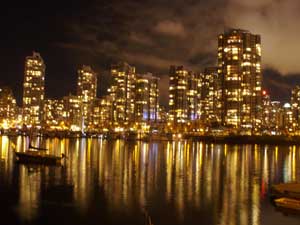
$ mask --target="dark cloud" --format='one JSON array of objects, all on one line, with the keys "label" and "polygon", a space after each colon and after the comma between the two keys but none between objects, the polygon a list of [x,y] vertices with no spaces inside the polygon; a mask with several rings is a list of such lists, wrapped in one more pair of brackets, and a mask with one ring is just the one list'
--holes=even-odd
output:
[{"label": "dark cloud", "polygon": [[277,70],[268,68],[263,71],[263,87],[270,95],[272,100],[280,100],[284,102],[286,102],[290,101],[291,93],[292,88],[296,86],[296,85],[300,85],[300,74],[291,74],[283,75]]},{"label": "dark cloud", "polygon": [[[100,1],[96,0],[85,6],[84,10],[73,16],[70,21],[66,21],[66,28],[71,38],[59,45],[79,52],[80,61],[85,61],[89,58],[94,58],[97,70],[106,71],[111,63],[120,60],[124,60],[136,66],[139,72],[145,72],[150,71],[161,76],[161,93],[167,93],[167,80],[166,75],[170,64],[183,65],[191,69],[199,71],[208,66],[215,65],[217,49],[217,35],[222,32],[226,26],[243,28],[262,35],[263,57],[264,68],[273,68],[282,73],[300,72],[297,54],[299,45],[295,45],[299,33],[297,27],[298,23],[292,22],[299,17],[298,9],[299,1],[295,0],[255,0],[251,1],[245,0],[226,0],[197,1],[175,0],[171,2],[167,0],[137,1],[133,0],[123,1]],[[288,96],[293,85],[289,80],[295,80],[297,76],[284,77],[274,70],[268,69],[264,72],[264,86],[270,90],[275,99],[284,96]],[[167,102],[167,94],[162,97]],[[105,88],[101,84],[102,92]]]},{"label": "dark cloud", "polygon": [[[140,73],[149,71],[161,77],[160,85],[161,97],[161,103],[166,105],[168,101],[168,71],[170,65],[183,65],[190,69],[201,71],[206,66],[210,66],[216,64],[216,46],[217,34],[222,32],[224,26],[222,5],[218,0],[206,1],[197,1],[191,0],[185,1],[179,0],[175,0],[171,2],[166,0],[137,1],[133,0],[123,1],[98,1],[96,0],[77,13],[77,14],[67,18],[64,23],[67,35],[67,39],[54,43],[64,51],[72,52],[73,59],[84,64],[90,64],[104,76],[106,82],[108,79],[108,71],[110,64],[120,60],[124,60],[137,67],[137,71]],[[101,88],[99,93],[104,94],[109,82],[99,84]]]},{"label": "dark cloud", "polygon": [[[167,102],[167,79],[168,69],[171,64],[183,65],[192,70],[201,71],[207,66],[215,66],[217,55],[217,35],[223,32],[225,27],[235,27],[249,30],[262,36],[263,64],[265,70],[264,86],[271,90],[275,97],[283,98],[298,81],[298,75],[290,75],[300,73],[300,66],[298,58],[300,33],[298,28],[300,19],[300,1],[296,0],[152,0],[71,0],[60,1],[55,0],[43,2],[34,0],[15,5],[5,8],[0,22],[3,32],[1,46],[2,54],[0,62],[3,74],[7,74],[5,84],[12,85],[20,98],[25,56],[31,54],[32,50],[39,51],[47,64],[46,77],[46,95],[52,97],[62,96],[75,89],[77,76],[76,71],[82,64],[89,64],[100,74],[99,83],[100,89],[98,95],[104,94],[109,82],[109,71],[110,64],[122,60],[136,66],[139,73],[150,72],[162,78],[160,86],[164,101]],[[62,80],[67,86],[63,89],[57,89],[56,84]],[[275,87],[279,91],[280,82],[288,85],[281,87],[285,90],[280,92],[272,91]],[[282,77],[281,74],[289,75],[289,78]]]},{"label": "dark cloud", "polygon": [[183,27],[182,23],[168,20],[163,20],[165,21],[160,21],[159,23],[155,25],[154,30],[155,31],[160,34],[163,34],[168,36],[172,36],[184,38],[186,36],[186,32],[184,26]]},{"label": "dark cloud", "polygon": [[200,70],[213,60],[196,60],[201,56],[206,54],[210,55],[216,52],[216,35],[223,30],[223,15],[220,1],[185,1],[175,0],[171,2],[162,0],[144,1],[95,1],[91,7],[92,8],[80,13],[86,16],[79,16],[80,20],[72,20],[72,25],[67,27],[72,37],[76,37],[75,41],[69,40],[63,43],[58,43],[59,46],[68,47],[75,49],[83,50],[84,49],[100,59],[107,58],[127,61],[141,69],[152,67],[156,71],[165,71],[172,64],[181,64],[193,69]]},{"label": "dark cloud", "polygon": [[229,0],[229,4],[227,6],[227,10],[226,24],[233,26],[240,27],[249,30],[262,36],[262,46],[263,64],[265,68],[268,67],[275,68],[280,72],[284,74],[293,73],[299,73],[300,71],[299,57],[300,47],[299,43],[300,35],[299,25],[300,17],[300,0],[295,0]]}]

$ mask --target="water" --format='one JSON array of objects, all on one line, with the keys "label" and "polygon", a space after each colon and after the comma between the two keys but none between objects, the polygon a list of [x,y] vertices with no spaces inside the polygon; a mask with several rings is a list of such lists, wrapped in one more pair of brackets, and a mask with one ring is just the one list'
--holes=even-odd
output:
[{"label": "water", "polygon": [[36,140],[34,144],[46,146],[52,154],[59,155],[64,152],[68,157],[63,167],[53,167],[41,166],[31,167],[15,164],[14,159],[13,146],[18,151],[25,151],[29,139],[22,137],[10,138],[3,136],[0,140],[0,223],[9,225],[18,224],[70,224],[74,225],[105,224],[128,224],[133,225],[144,224],[144,210],[147,210],[152,220],[155,225],[169,224],[176,225],[188,224],[223,225],[300,225],[300,216],[294,215],[285,215],[276,209],[270,202],[268,194],[272,184],[283,182],[300,181],[300,147],[294,146],[227,145],[219,144],[207,144],[200,142],[158,142],[150,143],[138,142],[108,141],[97,139],[54,139]]}]

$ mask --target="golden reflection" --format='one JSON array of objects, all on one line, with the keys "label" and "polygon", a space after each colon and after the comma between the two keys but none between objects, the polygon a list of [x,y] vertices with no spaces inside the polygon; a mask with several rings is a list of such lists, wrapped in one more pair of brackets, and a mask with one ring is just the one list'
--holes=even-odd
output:
[{"label": "golden reflection", "polygon": [[[41,196],[41,188],[53,184],[70,184],[74,186],[73,199],[74,206],[82,213],[87,213],[91,204],[100,204],[110,212],[124,212],[128,213],[145,208],[154,208],[169,207],[175,217],[170,220],[185,223],[191,209],[200,212],[204,212],[213,219],[213,224],[246,225],[251,224],[260,225],[261,217],[261,202],[266,196],[270,185],[281,182],[300,181],[299,170],[300,149],[295,146],[286,147],[251,145],[232,145],[208,144],[201,142],[179,141],[154,143],[138,142],[127,142],[122,140],[112,141],[93,139],[54,139],[41,139],[39,145],[45,143],[51,153],[56,154],[64,153],[69,157],[62,168],[40,167],[32,173],[24,165],[16,166],[18,181],[16,185],[19,189],[18,214],[24,220],[29,221],[36,218],[40,204],[45,200]],[[1,165],[0,175],[11,178],[13,173],[13,154],[10,150],[11,140],[5,137],[1,137],[0,149]],[[25,151],[28,145],[28,139],[24,137],[16,137],[14,141],[17,151]],[[101,200],[97,199],[98,195],[102,196]]]},{"label": "golden reflection", "polygon": [[295,181],[296,179],[296,146],[294,145],[292,149],[292,163],[291,161],[292,165],[292,173],[291,171],[292,175],[292,180]]},{"label": "golden reflection", "polygon": [[172,193],[171,194],[172,188],[172,171],[173,167],[172,163],[173,159],[172,148],[173,144],[172,147],[169,141],[167,144],[166,155],[166,189],[166,197],[168,202],[170,202],[171,201]]},{"label": "golden reflection", "polygon": [[40,183],[40,176],[39,172],[35,172],[31,173],[28,169],[28,168],[24,166],[20,166],[19,171],[19,195],[20,193],[19,199],[19,203],[18,210],[20,217],[22,221],[27,222],[33,220],[37,215],[39,203]]},{"label": "golden reflection", "polygon": [[0,155],[0,159],[3,160],[7,158],[8,154],[8,137],[6,136],[2,136],[1,140],[0,138],[1,144]]}]

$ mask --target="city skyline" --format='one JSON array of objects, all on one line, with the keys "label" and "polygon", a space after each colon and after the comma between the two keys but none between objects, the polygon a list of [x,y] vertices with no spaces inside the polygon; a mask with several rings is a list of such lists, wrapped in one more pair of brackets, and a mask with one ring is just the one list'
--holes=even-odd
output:
[{"label": "city skyline", "polygon": [[[76,85],[76,70],[83,64],[92,66],[96,72],[103,75],[98,95],[105,95],[108,84],[107,79],[110,65],[118,60],[126,61],[131,65],[135,65],[142,74],[149,71],[160,76],[162,83],[167,84],[168,66],[172,64],[184,66],[193,70],[197,69],[201,70],[215,62],[215,48],[217,44],[215,37],[227,27],[238,27],[262,35],[263,53],[262,65],[265,82],[264,83],[274,100],[287,100],[290,88],[294,85],[300,83],[297,59],[298,37],[297,26],[298,16],[296,12],[300,3],[294,0],[282,1],[265,0],[252,2],[231,0],[197,1],[173,1],[172,6],[167,2],[161,0],[149,1],[100,1],[87,1],[63,1],[57,9],[57,1],[40,3],[36,1],[15,7],[11,2],[2,15],[1,24],[4,30],[2,46],[3,54],[0,61],[0,65],[5,78],[1,79],[2,84],[11,86],[20,105],[21,95],[20,89],[24,70],[23,59],[33,51],[40,52],[47,64],[46,95],[52,98],[62,97],[72,91]],[[56,85],[61,79],[67,84],[64,90],[57,89]],[[161,101],[167,106],[167,95]],[[24,10],[19,10],[24,6]]]},{"label": "city skyline", "polygon": [[65,131],[88,133],[115,134],[134,134],[140,139],[158,132],[163,135],[173,133],[183,133],[189,135],[229,135],[233,134],[244,135],[300,135],[300,122],[299,118],[300,110],[300,88],[296,84],[291,91],[291,97],[288,102],[273,101],[269,92],[263,89],[262,69],[261,60],[263,56],[262,52],[261,35],[247,30],[230,28],[218,35],[217,60],[217,64],[211,65],[200,72],[191,70],[181,65],[170,65],[167,89],[169,107],[165,107],[159,101],[162,92],[159,87],[160,77],[149,72],[143,74],[134,66],[122,61],[110,65],[110,84],[107,88],[107,95],[97,97],[98,81],[101,76],[89,65],[82,65],[77,71],[76,95],[71,93],[60,98],[50,98],[45,95],[46,62],[38,52],[34,52],[25,58],[25,64],[23,86],[23,103],[21,107],[16,107],[16,101],[10,88],[1,88],[1,111],[9,111],[1,117],[1,127],[5,129],[10,128],[23,129],[32,128],[42,130],[42,132]]},{"label": "city skyline", "polygon": [[[266,69],[262,68],[262,76],[263,84],[262,88],[267,91],[270,95],[272,100],[277,101],[288,102],[291,97],[291,91],[293,87],[300,84],[300,77],[296,74],[292,74],[287,76],[283,76],[280,72],[275,70],[271,68]],[[52,99],[60,99],[69,94],[77,94],[76,88],[77,80],[78,79],[77,74],[79,68],[86,65],[80,64],[75,68],[71,69],[75,72],[70,75],[72,82],[67,84],[71,86],[59,90],[62,90],[61,94],[55,94],[51,93],[50,86],[52,90],[57,83],[49,85],[49,79],[47,79],[47,70],[45,73],[45,97]],[[5,87],[6,86],[12,88],[13,93],[16,98],[16,102],[18,106],[22,106],[23,96],[23,90],[20,88],[23,88],[24,74],[24,70],[26,69],[24,65],[24,60],[29,54],[24,57],[22,65],[23,65],[22,77],[20,77],[20,80],[15,80],[11,83],[4,79],[0,79],[0,85]],[[111,65],[107,65],[107,69],[101,71],[103,73],[95,71],[98,75],[99,73],[97,84],[98,87],[97,92],[97,97],[102,97],[106,95],[109,85],[112,81],[110,70]],[[159,101],[162,106],[169,108],[168,98],[169,72],[169,67],[167,67],[168,72],[155,74],[163,83],[159,82],[159,87],[161,94]],[[204,73],[209,68],[215,65],[209,65],[198,70],[192,72]],[[141,74],[151,73],[151,71],[141,72],[144,70],[139,70],[138,73]],[[48,70],[49,65],[46,61],[47,68]],[[28,53],[37,52],[34,50]],[[42,55],[38,50],[37,53]],[[65,79],[64,76],[60,78]],[[187,68],[188,70],[191,68]]]},{"label": "city skyline", "polygon": [[20,2],[9,1],[4,4],[0,16],[1,37],[0,50],[0,176],[1,224],[20,225],[56,224],[123,225],[192,225],[197,224],[220,225],[299,225],[300,207],[300,38],[300,0],[32,0]]}]

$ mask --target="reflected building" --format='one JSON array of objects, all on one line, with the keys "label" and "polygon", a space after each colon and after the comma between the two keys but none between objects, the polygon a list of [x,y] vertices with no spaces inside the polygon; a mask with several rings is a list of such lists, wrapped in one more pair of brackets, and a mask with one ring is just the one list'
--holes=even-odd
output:
[{"label": "reflected building", "polygon": [[[11,214],[28,223],[35,222],[36,218],[49,217],[43,213],[51,207],[59,207],[70,206],[77,211],[74,215],[74,211],[62,210],[65,216],[73,215],[76,219],[77,213],[88,222],[93,223],[99,217],[99,213],[110,218],[107,223],[120,224],[114,221],[114,215],[126,213],[133,223],[139,224],[139,216],[146,205],[150,210],[155,210],[153,221],[159,220],[160,224],[196,224],[200,221],[205,221],[210,224],[230,224],[235,225],[259,224],[262,219],[266,219],[265,210],[270,209],[268,196],[269,188],[274,184],[282,182],[300,182],[300,175],[298,171],[300,158],[300,148],[295,146],[279,146],[210,144],[199,142],[182,141],[164,142],[127,142],[122,140],[112,141],[93,139],[46,139],[46,145],[51,154],[59,155],[63,153],[67,154],[69,159],[63,167],[42,167],[30,174],[24,165],[14,166],[13,155],[8,137],[2,136],[0,140],[0,154],[1,160],[0,181],[15,189],[16,201],[6,207],[18,210]],[[73,188],[59,189],[65,191],[58,197],[50,198],[46,191],[58,184],[60,188],[71,184]],[[26,146],[26,137],[17,137],[17,151],[25,151]],[[273,209],[270,215],[281,216]],[[169,212],[175,216],[169,217],[163,216]],[[54,216],[52,221],[57,222],[58,216]],[[124,224],[133,224],[128,221]],[[101,211],[104,207],[108,210]],[[66,192],[70,198],[65,196]],[[165,207],[156,207],[160,205]]]},{"label": "reflected building", "polygon": [[39,53],[33,51],[33,55],[26,57],[25,64],[24,80],[23,87],[23,121],[25,125],[32,126],[41,126],[42,110],[42,106],[44,98],[45,71],[46,67],[42,58]]},{"label": "reflected building", "polygon": [[223,103],[223,111],[222,120],[225,125],[231,126],[241,132],[247,134],[253,134],[258,133],[261,125],[262,115],[261,86],[262,88],[261,59],[261,40],[259,35],[252,34],[248,31],[236,29],[227,29],[224,34],[219,35],[218,42],[218,58],[219,76],[222,77],[222,87],[223,91],[222,95]]}]

